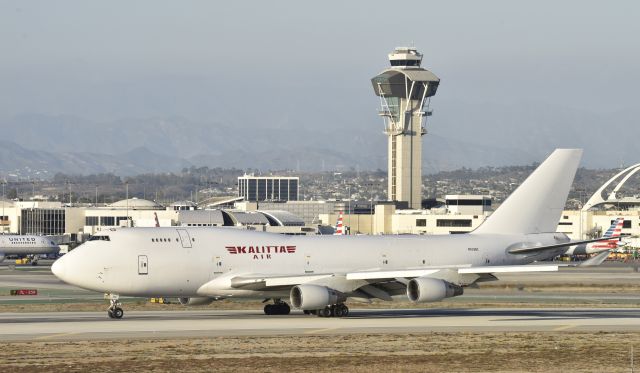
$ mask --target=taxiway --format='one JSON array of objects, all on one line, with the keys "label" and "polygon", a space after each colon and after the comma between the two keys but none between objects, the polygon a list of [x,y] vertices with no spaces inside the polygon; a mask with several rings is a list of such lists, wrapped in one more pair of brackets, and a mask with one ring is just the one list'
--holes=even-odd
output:
[{"label": "taxiway", "polygon": [[400,333],[451,332],[476,332],[491,331],[508,332],[573,331],[607,332],[620,331],[640,331],[640,308],[627,309],[501,309],[355,310],[346,318],[321,318],[296,313],[286,316],[267,316],[255,311],[129,311],[122,320],[110,320],[104,312],[64,312],[47,314],[39,313],[0,313],[0,341],[49,340],[78,340],[209,337],[214,336],[267,336],[286,335],[374,333],[387,334]]}]

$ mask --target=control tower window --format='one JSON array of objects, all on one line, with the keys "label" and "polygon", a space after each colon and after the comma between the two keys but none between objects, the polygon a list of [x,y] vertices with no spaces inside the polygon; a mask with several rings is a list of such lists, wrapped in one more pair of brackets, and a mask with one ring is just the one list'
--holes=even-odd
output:
[{"label": "control tower window", "polygon": [[420,61],[418,60],[390,60],[391,66],[419,66]]}]

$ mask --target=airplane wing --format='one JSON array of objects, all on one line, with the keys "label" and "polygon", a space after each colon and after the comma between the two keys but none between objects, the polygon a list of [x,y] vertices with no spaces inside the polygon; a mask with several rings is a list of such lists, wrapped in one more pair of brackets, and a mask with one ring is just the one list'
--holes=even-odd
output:
[{"label": "airplane wing", "polygon": [[292,275],[281,276],[259,275],[239,276],[231,278],[231,287],[253,290],[293,286],[308,283],[319,283],[340,281],[357,282],[364,284],[373,284],[380,282],[395,281],[401,279],[408,279],[445,273],[448,277],[458,275],[480,275],[498,273],[537,272],[544,272],[557,271],[562,266],[570,266],[570,264],[554,264],[552,265],[522,265],[500,266],[482,266],[472,267],[468,265],[457,267],[435,267],[412,269],[390,270],[376,270],[353,272],[336,274],[332,273]]},{"label": "airplane wing", "polygon": [[353,280],[371,280],[397,278],[412,278],[426,276],[433,274],[442,270],[452,270],[460,274],[480,274],[503,273],[532,272],[541,272],[558,271],[560,266],[570,266],[568,265],[520,265],[498,266],[484,266],[452,268],[404,270],[394,271],[368,271],[347,273],[345,278]]},{"label": "airplane wing", "polygon": [[508,252],[512,254],[520,254],[537,252],[546,250],[555,249],[563,247],[567,247],[575,245],[585,244],[595,242],[612,240],[612,237],[600,237],[600,238],[588,240],[576,241],[571,241],[564,243],[549,245],[540,246],[522,247],[517,247],[509,249]]}]

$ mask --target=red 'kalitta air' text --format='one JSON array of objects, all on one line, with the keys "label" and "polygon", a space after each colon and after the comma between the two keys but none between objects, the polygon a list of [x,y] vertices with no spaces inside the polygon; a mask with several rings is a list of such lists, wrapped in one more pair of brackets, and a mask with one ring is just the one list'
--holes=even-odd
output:
[{"label": "red 'kalitta air' text", "polygon": [[279,255],[282,254],[293,254],[296,250],[296,246],[288,246],[270,245],[265,246],[224,246],[230,254],[244,254],[253,255],[253,259],[271,259],[273,254]]}]

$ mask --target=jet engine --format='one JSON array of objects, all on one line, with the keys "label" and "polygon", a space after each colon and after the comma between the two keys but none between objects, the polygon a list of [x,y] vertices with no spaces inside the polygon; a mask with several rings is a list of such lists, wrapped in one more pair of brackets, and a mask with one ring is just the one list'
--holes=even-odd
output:
[{"label": "jet engine", "polygon": [[296,308],[304,310],[316,310],[325,308],[327,306],[342,303],[346,300],[346,296],[342,293],[324,286],[307,284],[303,284],[292,287],[290,294],[290,300],[292,305]]},{"label": "jet engine", "polygon": [[214,298],[202,297],[193,297],[189,298],[178,298],[179,303],[182,305],[196,306],[207,305],[211,304],[215,300]]},{"label": "jet engine", "polygon": [[420,277],[410,280],[407,286],[407,296],[412,302],[419,303],[439,301],[446,298],[462,295],[464,291],[462,287],[440,279],[425,277]]}]

